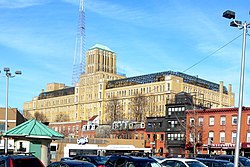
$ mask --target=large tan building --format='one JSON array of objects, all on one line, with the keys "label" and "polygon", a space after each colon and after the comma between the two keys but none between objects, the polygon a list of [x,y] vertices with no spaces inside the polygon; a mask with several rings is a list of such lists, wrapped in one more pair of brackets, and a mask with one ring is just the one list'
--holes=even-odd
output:
[{"label": "large tan building", "polygon": [[134,118],[132,102],[135,97],[141,96],[146,97],[146,102],[141,110],[145,113],[145,116],[165,116],[165,105],[168,100],[171,101],[178,92],[186,92],[194,95],[197,103],[201,103],[205,106],[214,108],[221,107],[229,107],[234,106],[234,94],[232,91],[232,86],[229,84],[227,89],[222,81],[218,84],[193,76],[178,72],[168,71],[144,75],[126,78],[124,75],[117,74],[116,69],[116,53],[104,45],[96,44],[87,51],[86,56],[86,66],[85,73],[81,75],[80,80],[74,87],[68,87],[63,84],[57,83],[53,83],[47,84],[47,88],[40,93],[39,96],[35,97],[30,101],[24,103],[24,112],[28,112],[33,115],[36,112],[40,112],[46,115],[50,122],[54,122],[58,115],[67,115],[68,121],[83,120],[87,120],[93,116],[98,115],[100,124],[108,123],[111,119],[109,114],[107,114],[110,109],[107,106],[112,99],[116,99],[122,107],[123,117],[124,120],[133,120]]}]

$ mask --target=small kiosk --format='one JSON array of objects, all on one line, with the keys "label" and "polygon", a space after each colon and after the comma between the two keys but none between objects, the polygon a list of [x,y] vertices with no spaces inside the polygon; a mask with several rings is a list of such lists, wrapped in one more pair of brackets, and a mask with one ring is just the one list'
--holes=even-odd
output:
[{"label": "small kiosk", "polygon": [[61,134],[55,131],[42,123],[41,122],[34,119],[31,119],[9,130],[5,133],[4,132],[3,137],[11,138],[14,139],[14,152],[27,153],[31,153],[41,160],[46,167],[50,162],[50,143],[54,140],[59,140],[64,138],[64,135]]}]

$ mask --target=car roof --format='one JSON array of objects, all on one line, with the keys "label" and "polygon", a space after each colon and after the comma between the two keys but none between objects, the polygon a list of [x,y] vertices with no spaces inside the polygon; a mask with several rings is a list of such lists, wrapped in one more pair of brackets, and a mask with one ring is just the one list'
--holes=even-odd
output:
[{"label": "car roof", "polygon": [[18,154],[15,154],[11,155],[1,155],[0,158],[10,158],[14,159],[27,158],[37,158],[33,155],[28,155]]},{"label": "car roof", "polygon": [[197,161],[199,160],[188,158],[167,158],[161,161],[160,162],[160,163],[164,162],[168,160],[175,160],[183,162],[193,161]]},{"label": "car roof", "polygon": [[226,163],[227,161],[227,163],[230,162],[230,161],[218,159],[202,158],[194,158],[197,160],[210,161],[224,162]]},{"label": "car roof", "polygon": [[151,162],[157,162],[154,158],[148,157],[139,157],[135,156],[123,155],[118,155],[114,154],[113,156],[112,154],[110,158],[117,157],[125,158],[130,159],[132,159],[138,161],[151,161],[149,162],[153,161]]},{"label": "car roof", "polygon": [[67,164],[93,164],[91,163],[86,161],[76,160],[69,160],[65,161],[59,161],[59,162]]}]

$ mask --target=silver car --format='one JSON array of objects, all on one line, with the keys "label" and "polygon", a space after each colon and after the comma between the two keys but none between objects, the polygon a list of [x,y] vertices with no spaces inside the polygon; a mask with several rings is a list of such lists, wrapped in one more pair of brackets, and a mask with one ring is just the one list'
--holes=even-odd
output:
[{"label": "silver car", "polygon": [[199,161],[194,159],[178,158],[167,158],[165,159],[161,161],[160,160],[160,164],[164,167],[207,167],[206,165]]}]

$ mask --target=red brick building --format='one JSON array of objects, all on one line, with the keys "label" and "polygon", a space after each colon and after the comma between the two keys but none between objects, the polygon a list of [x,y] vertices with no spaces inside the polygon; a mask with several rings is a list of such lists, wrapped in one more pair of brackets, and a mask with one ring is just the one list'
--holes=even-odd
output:
[{"label": "red brick building", "polygon": [[[226,154],[234,154],[236,138],[238,108],[221,108],[217,109],[192,110],[186,112],[186,122],[187,128],[195,122],[202,126],[201,134],[195,134],[196,136],[200,136],[200,141],[196,148],[196,153],[203,153]],[[240,152],[242,155],[247,157],[250,156],[250,107],[243,107],[242,112],[241,132],[240,136],[241,148]],[[186,148],[188,153],[192,152],[193,146],[193,141],[191,131],[187,130],[186,133]]]}]

